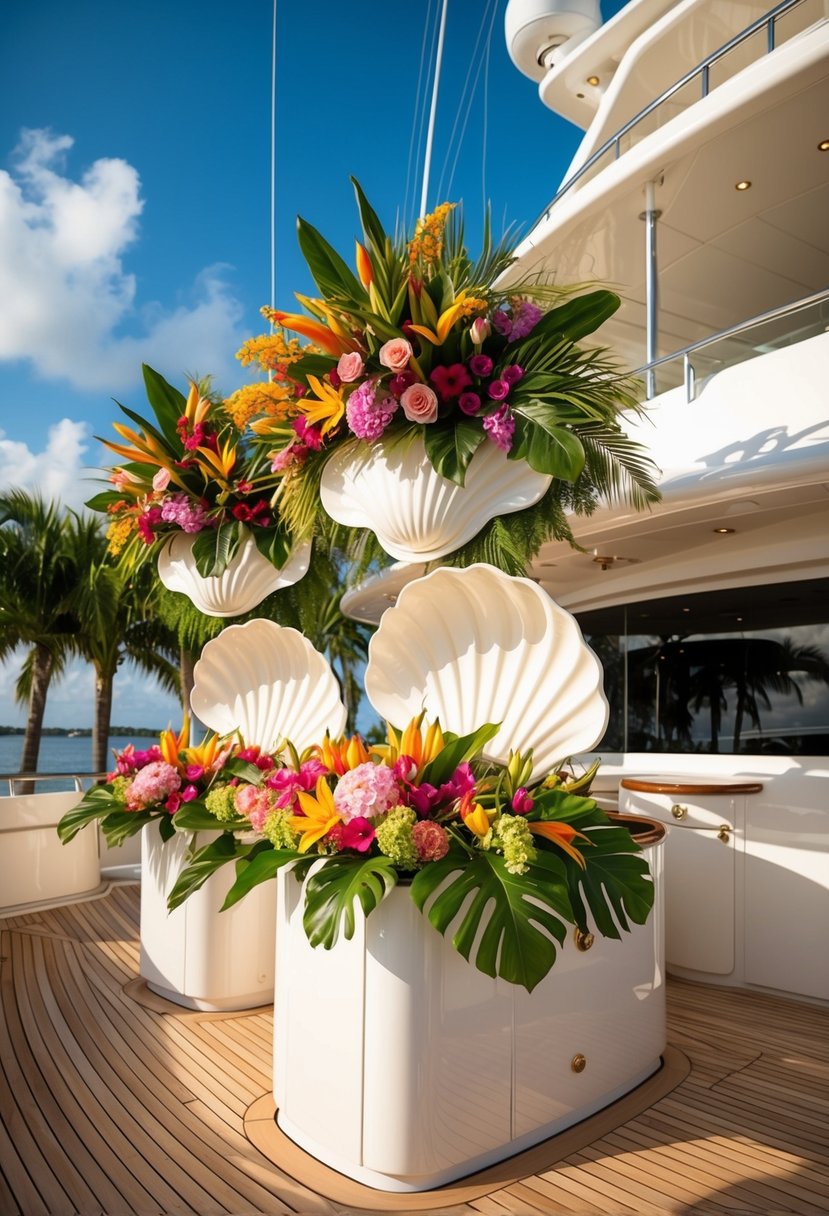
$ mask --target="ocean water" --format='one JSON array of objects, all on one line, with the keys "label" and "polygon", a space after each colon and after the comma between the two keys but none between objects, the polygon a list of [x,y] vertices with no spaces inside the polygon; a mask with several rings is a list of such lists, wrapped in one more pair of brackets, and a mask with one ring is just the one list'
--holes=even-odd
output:
[{"label": "ocean water", "polygon": [[[90,736],[45,736],[41,739],[37,771],[43,773],[69,773],[87,774],[91,772],[92,756],[92,740]],[[23,735],[1,735],[0,740],[0,774],[13,774],[19,770],[23,746]],[[132,741],[138,749],[145,749],[158,741],[157,736],[138,736],[133,739],[123,736],[109,738],[108,764],[112,761],[112,749],[120,750]],[[48,789],[57,789],[62,787],[50,782]]]}]

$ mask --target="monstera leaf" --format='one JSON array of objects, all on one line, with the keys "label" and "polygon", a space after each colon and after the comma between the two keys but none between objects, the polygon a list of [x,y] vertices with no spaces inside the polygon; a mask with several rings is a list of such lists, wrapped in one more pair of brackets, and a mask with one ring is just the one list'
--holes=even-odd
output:
[{"label": "monstera leaf", "polygon": [[426,915],[433,926],[444,936],[460,917],[451,940],[453,948],[484,973],[532,990],[553,966],[557,955],[556,942],[563,945],[569,924],[573,922],[564,864],[552,852],[542,851],[523,875],[509,873],[501,855],[481,850],[471,861],[461,850],[452,850],[444,859],[426,866],[412,881],[412,897],[422,912],[434,894]]},{"label": "monstera leaf", "polygon": [[356,862],[354,858],[330,858],[309,878],[306,889],[303,925],[310,944],[330,949],[338,939],[341,927],[346,939],[352,939],[355,926],[354,900],[358,900],[367,917],[397,883],[397,872],[391,859],[385,856],[373,856]]}]

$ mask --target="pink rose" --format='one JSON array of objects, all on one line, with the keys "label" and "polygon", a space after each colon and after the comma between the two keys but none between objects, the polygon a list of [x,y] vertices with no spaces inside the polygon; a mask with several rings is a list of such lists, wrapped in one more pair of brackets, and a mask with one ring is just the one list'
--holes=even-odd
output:
[{"label": "pink rose", "polygon": [[362,357],[358,351],[343,353],[339,359],[336,370],[340,380],[345,383],[351,383],[358,379],[362,374],[364,369],[364,363]]},{"label": "pink rose", "polygon": [[413,353],[413,348],[407,340],[402,338],[397,338],[388,341],[381,347],[378,356],[380,363],[394,373],[399,373],[405,370]]},{"label": "pink rose", "polygon": [[401,396],[400,401],[405,416],[409,421],[419,423],[431,423],[436,420],[438,412],[438,400],[434,391],[426,385],[418,383],[408,387]]}]

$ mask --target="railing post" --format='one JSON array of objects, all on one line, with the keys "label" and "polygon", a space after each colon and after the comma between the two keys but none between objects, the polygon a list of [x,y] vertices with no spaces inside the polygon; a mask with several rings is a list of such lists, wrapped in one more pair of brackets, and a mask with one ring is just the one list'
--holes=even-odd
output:
[{"label": "railing post", "polygon": [[[656,221],[662,213],[655,208],[655,182],[651,181],[646,184],[646,209],[639,217],[645,221],[645,253],[646,259],[645,278],[646,330],[646,363],[650,365],[658,356],[658,276],[656,238]],[[646,373],[646,393],[649,400],[655,395],[655,371],[649,365]]]}]

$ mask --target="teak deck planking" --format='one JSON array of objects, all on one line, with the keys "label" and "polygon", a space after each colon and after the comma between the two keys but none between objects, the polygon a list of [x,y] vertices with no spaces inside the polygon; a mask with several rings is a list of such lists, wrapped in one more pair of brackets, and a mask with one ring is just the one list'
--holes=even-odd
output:
[{"label": "teak deck planking", "polygon": [[[508,1165],[480,1176],[478,1188],[455,1185],[412,1197],[370,1191],[306,1160],[297,1168],[298,1151],[284,1154],[271,1116],[272,1009],[212,1015],[181,1009],[146,992],[138,974],[138,885],[114,884],[98,898],[0,920],[0,1216],[188,1216],[429,1211],[447,1216],[534,1216],[538,1213],[662,1214],[730,1213],[734,1216],[829,1212],[829,1009],[761,994],[668,980],[670,1051],[684,1066],[648,1107],[627,1099]],[[545,1160],[546,1166],[517,1176],[516,1165]]]}]

